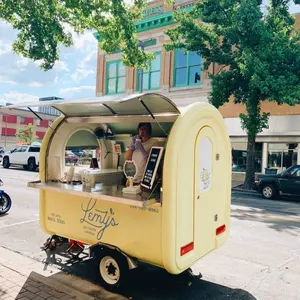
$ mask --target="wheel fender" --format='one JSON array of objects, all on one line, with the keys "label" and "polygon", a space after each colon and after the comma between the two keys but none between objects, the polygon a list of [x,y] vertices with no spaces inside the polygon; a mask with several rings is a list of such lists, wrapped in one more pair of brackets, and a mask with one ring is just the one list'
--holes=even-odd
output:
[{"label": "wheel fender", "polygon": [[98,251],[102,248],[106,248],[117,251],[125,257],[128,263],[128,266],[130,270],[138,267],[138,264],[137,259],[134,258],[129,256],[118,248],[118,247],[111,245],[103,243],[98,243],[89,247],[89,256],[91,257]]},{"label": "wheel fender", "polygon": [[275,181],[262,181],[260,185],[261,186],[261,190],[262,190],[264,186],[269,185],[271,185],[275,187],[276,188],[278,188],[278,183]]}]

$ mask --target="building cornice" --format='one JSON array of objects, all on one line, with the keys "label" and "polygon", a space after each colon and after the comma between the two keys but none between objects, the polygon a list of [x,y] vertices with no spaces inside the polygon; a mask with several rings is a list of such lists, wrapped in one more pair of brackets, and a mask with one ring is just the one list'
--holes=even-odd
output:
[{"label": "building cornice", "polygon": [[[135,23],[137,33],[143,32],[163,27],[176,23],[174,19],[173,14],[174,11],[170,11],[162,14],[151,17],[148,17],[140,20],[136,22]],[[194,5],[190,4],[179,8],[176,8],[183,12],[188,11],[192,9]],[[102,39],[101,35],[97,32],[93,34],[96,39],[101,43]]]}]

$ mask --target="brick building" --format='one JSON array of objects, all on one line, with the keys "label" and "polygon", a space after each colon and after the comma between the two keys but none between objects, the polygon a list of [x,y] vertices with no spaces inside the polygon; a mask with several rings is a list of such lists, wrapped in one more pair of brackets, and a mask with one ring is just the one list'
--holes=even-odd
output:
[{"label": "brick building", "polygon": [[[181,50],[167,52],[162,45],[170,40],[164,32],[166,28],[176,26],[172,14],[173,9],[190,10],[194,2],[185,0],[176,0],[173,6],[169,6],[163,1],[158,0],[149,2],[148,8],[144,12],[144,18],[136,23],[139,40],[144,43],[145,51],[156,52],[156,58],[151,64],[151,69],[143,74],[143,91],[155,91],[163,94],[180,106],[187,105],[196,101],[208,102],[207,95],[211,88],[207,71],[201,70],[202,60],[196,52],[188,52],[186,56]],[[265,102],[262,107],[263,111],[270,112],[270,128],[261,133],[257,138],[256,171],[263,172],[266,167],[276,168],[280,171],[294,163],[300,163],[300,124],[300,105],[293,107],[285,105],[279,106],[271,102]],[[131,94],[139,91],[139,70],[132,68],[124,67],[121,61],[121,53],[117,51],[111,55],[107,55],[99,49],[97,60],[97,71],[96,94],[98,96],[120,93]],[[247,144],[247,134],[242,130],[239,118],[239,114],[244,111],[244,106],[228,103],[220,109],[227,125],[232,144],[233,163],[232,167],[234,173],[241,173],[245,172],[247,156],[246,148]],[[296,15],[296,27],[300,29],[300,15]],[[209,72],[218,72],[218,66],[212,65]],[[95,36],[99,41],[102,37],[97,33]]]},{"label": "brick building", "polygon": [[33,113],[28,110],[16,109],[10,109],[8,114],[3,112],[0,115],[0,125],[1,131],[0,142],[0,146],[6,149],[10,149],[14,147],[18,141],[17,140],[15,135],[18,128],[21,128],[30,123],[36,126],[36,130],[35,134],[39,137],[39,142],[41,142],[48,128],[57,117],[55,116],[38,112],[38,114],[42,119],[37,118]]}]

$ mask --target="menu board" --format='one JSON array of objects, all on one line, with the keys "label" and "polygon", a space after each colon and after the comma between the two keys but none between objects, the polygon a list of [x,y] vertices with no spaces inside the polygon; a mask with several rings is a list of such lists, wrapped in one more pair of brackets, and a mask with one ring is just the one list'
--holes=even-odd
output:
[{"label": "menu board", "polygon": [[162,155],[164,147],[152,147],[149,155],[144,174],[142,179],[141,186],[146,187],[144,188],[152,189],[152,188],[159,165]]}]

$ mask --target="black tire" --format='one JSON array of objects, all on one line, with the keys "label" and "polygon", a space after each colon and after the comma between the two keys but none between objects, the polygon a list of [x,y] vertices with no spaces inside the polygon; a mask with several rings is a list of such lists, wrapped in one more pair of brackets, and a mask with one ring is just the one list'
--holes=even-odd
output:
[{"label": "black tire", "polygon": [[278,193],[278,191],[276,187],[274,185],[270,184],[265,184],[262,188],[261,193],[263,197],[263,198],[268,199],[274,199]]},{"label": "black tire", "polygon": [[8,194],[7,195],[4,191],[1,195],[0,193],[0,215],[2,215],[6,213],[10,210],[11,206],[12,202],[11,204],[11,199]]},{"label": "black tire", "polygon": [[35,171],[37,167],[35,161],[35,159],[33,158],[29,158],[28,161],[27,167],[28,171]]},{"label": "black tire", "polygon": [[23,169],[25,170],[29,170],[28,169],[27,165],[23,165]]},{"label": "black tire", "polygon": [[2,166],[3,164],[3,168],[9,168],[10,166],[9,158],[8,157],[4,157],[3,159]]},{"label": "black tire", "polygon": [[112,291],[118,289],[123,286],[128,278],[129,266],[126,257],[116,250],[112,250],[107,248],[102,248],[101,250],[96,252],[96,264],[99,276],[99,281],[107,290]]}]

